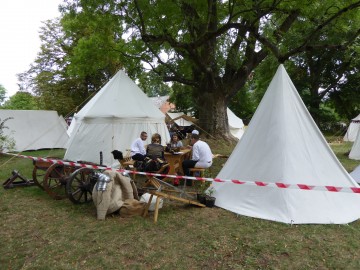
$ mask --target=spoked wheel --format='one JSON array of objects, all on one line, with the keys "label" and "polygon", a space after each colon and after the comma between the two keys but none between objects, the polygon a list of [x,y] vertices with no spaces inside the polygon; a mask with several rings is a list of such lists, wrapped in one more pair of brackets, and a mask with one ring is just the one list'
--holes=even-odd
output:
[{"label": "spoked wheel", "polygon": [[36,166],[35,165],[32,174],[33,182],[39,187],[43,190],[44,190],[43,184],[45,173],[46,175],[46,169],[40,168]]},{"label": "spoked wheel", "polygon": [[55,199],[59,200],[65,198],[66,198],[66,183],[68,180],[72,171],[70,167],[67,167],[63,165],[54,163],[56,164],[53,164],[48,168],[44,177],[44,181],[43,183],[44,189],[49,195]]},{"label": "spoked wheel", "polygon": [[94,170],[87,168],[80,168],[72,173],[70,178],[66,186],[66,192],[68,197],[73,203],[78,204],[86,203],[92,201],[92,190],[97,180],[94,177]]},{"label": "spoked wheel", "polygon": [[34,168],[32,173],[33,181],[35,184],[43,190],[44,190],[43,181],[44,181],[44,177],[48,168],[50,167],[52,163],[45,161],[39,160],[35,160],[37,161],[33,161]]}]

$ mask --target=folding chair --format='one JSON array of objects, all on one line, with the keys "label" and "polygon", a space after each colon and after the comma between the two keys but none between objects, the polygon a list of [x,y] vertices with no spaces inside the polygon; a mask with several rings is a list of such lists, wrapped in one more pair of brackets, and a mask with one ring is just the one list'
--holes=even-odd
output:
[{"label": "folding chair", "polygon": [[[122,169],[130,170],[132,171],[136,171],[136,168],[134,166],[135,161],[131,158],[131,151],[130,149],[126,149],[126,151],[124,155],[123,154],[123,159],[118,159],[118,160],[120,164]],[[132,174],[134,176],[132,177],[135,181],[136,179],[136,174]]]}]

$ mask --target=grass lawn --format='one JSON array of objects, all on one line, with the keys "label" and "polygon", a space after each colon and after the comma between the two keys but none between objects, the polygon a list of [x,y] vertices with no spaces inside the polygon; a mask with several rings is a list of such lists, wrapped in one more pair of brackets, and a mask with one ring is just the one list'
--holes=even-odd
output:
[{"label": "grass lawn", "polygon": [[[289,225],[241,216],[219,208],[200,208],[177,203],[164,202],[164,206],[160,211],[158,222],[155,226],[151,213],[147,218],[137,217],[125,219],[116,215],[108,216],[105,221],[97,221],[95,207],[92,203],[85,205],[74,205],[68,199],[54,200],[46,193],[36,186],[7,189],[0,188],[0,269],[191,269],[360,269],[360,261],[358,257],[360,248],[360,220],[347,225]],[[11,175],[11,171],[15,169],[30,180],[33,167],[32,160],[0,156],[0,179],[2,183]],[[346,170],[352,171],[360,162],[347,159],[347,154],[351,147],[351,143],[335,143],[330,145]],[[209,142],[214,153],[229,155],[235,146],[217,142]],[[63,150],[28,152],[24,154],[33,156],[63,156]],[[215,177],[226,160],[220,158],[215,160],[209,176]]]}]

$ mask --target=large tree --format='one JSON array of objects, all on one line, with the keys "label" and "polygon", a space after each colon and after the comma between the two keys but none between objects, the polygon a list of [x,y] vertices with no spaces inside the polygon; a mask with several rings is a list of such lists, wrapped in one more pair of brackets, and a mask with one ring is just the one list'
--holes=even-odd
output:
[{"label": "large tree", "polygon": [[[342,48],[347,46],[359,36],[359,27],[358,17],[360,1],[348,0],[308,1],[286,0],[244,0],[240,1],[202,0],[159,0],[155,1],[137,0],[132,1],[112,0],[66,0],[61,8],[63,16],[61,21],[68,50],[64,58],[66,65],[66,76],[81,77],[86,89],[97,73],[104,79],[118,67],[124,66],[131,77],[146,86],[146,76],[155,80],[173,83],[175,94],[188,93],[198,114],[201,128],[214,135],[218,134],[230,138],[226,110],[230,102],[246,84],[253,71],[270,55],[283,62],[300,54],[311,54],[315,50],[338,48],[340,53]],[[341,31],[336,31],[336,39],[332,34],[337,25],[347,26]],[[110,68],[106,68],[107,63],[111,63]],[[188,99],[184,104],[189,104]]]},{"label": "large tree", "polygon": [[[117,55],[114,51],[104,49],[100,35],[107,37],[109,33],[113,34],[120,31],[116,26],[116,30],[110,27],[110,24],[106,24],[103,17],[101,22],[97,22],[93,19],[89,21],[85,21],[77,16],[73,17],[69,14],[72,20],[63,20],[62,24],[58,18],[44,22],[40,30],[41,47],[36,59],[29,70],[17,76],[21,84],[21,88],[33,93],[39,97],[38,102],[41,109],[56,110],[62,115],[66,115],[74,113],[84,105],[89,98],[98,91],[105,82],[107,82],[119,67],[119,61]],[[113,21],[113,25],[119,25],[117,21]],[[109,38],[103,38],[105,43]],[[92,15],[93,18],[97,16]]]},{"label": "large tree", "polygon": [[[359,35],[359,25],[358,16],[360,1],[285,1],[281,0],[269,1],[221,1],[217,0],[199,1],[148,1],[136,0],[128,4],[120,3],[128,30],[131,35],[129,41],[143,41],[141,56],[151,67],[153,71],[166,81],[177,82],[191,87],[191,93],[199,113],[200,124],[208,133],[229,136],[226,108],[230,101],[246,83],[251,72],[270,54],[274,55],[280,62],[284,62],[291,57],[300,53],[309,52],[315,48],[329,48],[342,45],[349,40],[353,40]],[[337,39],[329,38],[332,29],[338,24],[343,25],[346,21],[348,26],[343,32],[338,31]]]}]

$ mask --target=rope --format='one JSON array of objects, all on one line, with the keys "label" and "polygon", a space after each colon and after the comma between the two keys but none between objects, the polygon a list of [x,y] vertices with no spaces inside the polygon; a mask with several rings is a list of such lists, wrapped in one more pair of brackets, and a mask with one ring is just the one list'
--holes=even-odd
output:
[{"label": "rope", "polygon": [[35,160],[43,161],[51,163],[55,163],[67,166],[87,168],[98,170],[110,170],[132,174],[136,174],[149,176],[168,177],[166,178],[184,179],[202,181],[216,182],[223,183],[230,183],[240,185],[247,185],[260,187],[264,187],[284,189],[293,189],[309,191],[322,191],[339,193],[341,192],[357,194],[360,194],[360,187],[348,187],[326,186],[320,186],[304,184],[291,184],[280,182],[276,182],[272,183],[260,181],[245,181],[234,179],[227,179],[213,178],[199,177],[187,176],[171,175],[136,171],[121,169],[114,169],[110,167],[88,164],[73,162],[71,161],[55,160],[47,158],[36,157],[10,154],[21,158],[25,158]]}]

